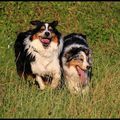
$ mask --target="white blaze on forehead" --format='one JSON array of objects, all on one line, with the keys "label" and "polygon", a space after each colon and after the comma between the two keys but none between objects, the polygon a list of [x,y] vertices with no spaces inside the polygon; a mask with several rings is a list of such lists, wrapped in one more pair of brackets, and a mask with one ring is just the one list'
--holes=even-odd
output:
[{"label": "white blaze on forehead", "polygon": [[49,24],[47,23],[45,23],[45,29],[43,33],[43,35],[47,32],[49,32],[50,36],[49,34],[49,38],[51,35],[51,33],[48,28],[49,28]]},{"label": "white blaze on forehead", "polygon": [[48,33],[48,28],[49,24],[47,23],[45,23],[45,33],[47,31]]}]

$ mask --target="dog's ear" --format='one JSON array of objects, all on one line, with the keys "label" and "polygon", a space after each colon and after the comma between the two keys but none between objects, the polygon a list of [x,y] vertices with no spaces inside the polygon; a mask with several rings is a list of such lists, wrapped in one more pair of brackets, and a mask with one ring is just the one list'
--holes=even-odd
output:
[{"label": "dog's ear", "polygon": [[55,21],[51,22],[51,25],[55,27],[58,25],[58,21]]},{"label": "dog's ear", "polygon": [[84,50],[87,56],[89,55],[89,49],[86,49]]},{"label": "dog's ear", "polygon": [[63,56],[66,58],[66,59],[68,63],[71,59],[71,57],[70,53],[67,53]]},{"label": "dog's ear", "polygon": [[37,20],[29,22],[33,25],[38,26],[39,26],[44,22],[38,21],[40,20]]}]

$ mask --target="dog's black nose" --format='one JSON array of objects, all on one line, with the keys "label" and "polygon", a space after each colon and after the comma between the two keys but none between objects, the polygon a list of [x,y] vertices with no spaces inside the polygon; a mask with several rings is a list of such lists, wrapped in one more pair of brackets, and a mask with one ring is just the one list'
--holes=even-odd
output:
[{"label": "dog's black nose", "polygon": [[92,67],[89,65],[88,64],[87,69],[90,69]]},{"label": "dog's black nose", "polygon": [[49,32],[45,32],[45,34],[47,37],[51,34]]}]

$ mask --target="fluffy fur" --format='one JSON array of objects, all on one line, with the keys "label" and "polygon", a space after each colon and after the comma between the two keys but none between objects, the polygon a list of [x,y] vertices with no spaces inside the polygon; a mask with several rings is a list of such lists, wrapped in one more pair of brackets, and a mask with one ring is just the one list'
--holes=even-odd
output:
[{"label": "fluffy fur", "polygon": [[66,84],[71,93],[77,93],[75,94],[81,93],[85,93],[83,92],[88,91],[89,87],[89,83],[91,76],[92,61],[91,60],[91,50],[90,50],[86,40],[86,36],[81,34],[73,33],[66,36],[65,36],[63,40],[64,40],[63,49],[60,56],[61,60],[61,65],[63,69],[63,75],[65,80],[65,84]]},{"label": "fluffy fur", "polygon": [[58,23],[57,21],[54,21],[50,23],[48,23],[37,21],[31,21],[31,24],[36,26],[35,29],[31,30],[29,30],[26,32],[22,32],[18,35],[14,45],[15,53],[15,57],[17,72],[18,73],[20,77],[24,77],[26,80],[29,75],[30,75],[34,78],[35,78],[38,83],[41,90],[45,89],[45,86],[49,84],[52,88],[54,88],[58,87],[61,77],[61,71],[59,61],[59,57],[58,59],[61,49],[62,51],[62,39],[61,34],[56,28],[56,27]]}]

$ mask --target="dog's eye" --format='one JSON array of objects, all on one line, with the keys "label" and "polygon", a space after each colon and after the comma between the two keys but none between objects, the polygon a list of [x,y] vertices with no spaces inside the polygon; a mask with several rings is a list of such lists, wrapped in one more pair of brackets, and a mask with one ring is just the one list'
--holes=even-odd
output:
[{"label": "dog's eye", "polygon": [[52,28],[48,28],[50,29],[48,30],[52,32],[54,30]]},{"label": "dog's eye", "polygon": [[42,28],[41,27],[40,31],[44,31],[46,29]]},{"label": "dog's eye", "polygon": [[45,29],[45,27],[43,25],[40,29],[40,31],[44,31]]},{"label": "dog's eye", "polygon": [[81,57],[80,60],[81,61],[83,62],[83,59]]}]

